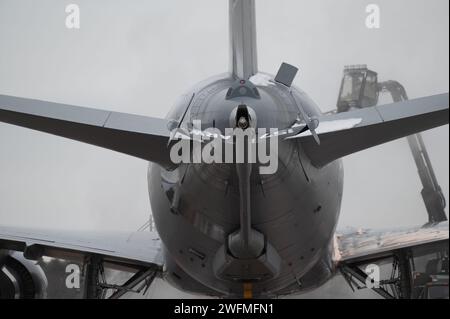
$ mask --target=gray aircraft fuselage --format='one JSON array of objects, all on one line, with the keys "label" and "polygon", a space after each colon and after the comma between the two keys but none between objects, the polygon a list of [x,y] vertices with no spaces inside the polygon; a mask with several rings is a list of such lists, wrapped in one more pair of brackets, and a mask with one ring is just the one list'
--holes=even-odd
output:
[{"label": "gray aircraft fuselage", "polygon": [[[343,190],[343,166],[341,161],[336,161],[320,169],[313,167],[299,144],[294,140],[287,141],[279,140],[279,164],[277,172],[272,175],[260,175],[258,169],[253,169],[250,180],[251,227],[264,235],[265,246],[264,255],[259,258],[234,260],[227,248],[227,238],[240,227],[240,196],[236,166],[232,164],[184,164],[172,171],[167,171],[156,165],[150,165],[148,173],[149,193],[155,224],[164,246],[165,251],[167,280],[176,287],[189,292],[222,297],[242,297],[249,288],[253,297],[268,297],[302,291],[319,285],[331,277],[333,273],[332,255],[334,233],[339,215]],[[290,127],[298,117],[299,109],[286,92],[286,87],[269,79],[267,75],[258,74],[253,81],[260,94],[260,98],[244,97],[226,99],[227,92],[236,80],[231,74],[225,74],[203,82],[183,97],[167,117],[171,119],[180,119],[187,110],[186,121],[201,120],[203,128],[216,127],[222,131],[229,126],[230,115],[239,104],[246,104],[256,112],[257,128],[271,128],[284,129]],[[293,93],[310,117],[321,115],[319,108],[300,89],[292,88]]]}]

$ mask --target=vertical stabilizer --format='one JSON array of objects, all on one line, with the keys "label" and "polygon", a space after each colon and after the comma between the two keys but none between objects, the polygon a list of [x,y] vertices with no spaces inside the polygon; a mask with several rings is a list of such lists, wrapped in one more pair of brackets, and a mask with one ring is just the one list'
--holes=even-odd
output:
[{"label": "vertical stabilizer", "polygon": [[231,60],[230,64],[231,72],[235,77],[242,79],[248,79],[252,76],[257,73],[257,49],[256,30],[255,7],[255,0],[229,0],[230,20],[230,56]]}]

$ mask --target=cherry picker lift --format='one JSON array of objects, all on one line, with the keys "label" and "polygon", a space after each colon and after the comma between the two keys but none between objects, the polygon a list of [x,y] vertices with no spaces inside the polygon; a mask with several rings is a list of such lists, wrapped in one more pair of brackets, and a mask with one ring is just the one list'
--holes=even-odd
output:
[{"label": "cherry picker lift", "polygon": [[[425,270],[420,272],[416,271],[415,259],[412,252],[397,254],[392,262],[392,274],[390,279],[383,281],[384,285],[391,288],[393,295],[382,295],[383,297],[412,298],[448,298],[449,267],[448,262],[448,247],[444,247],[441,251],[435,252],[426,262]],[[378,82],[378,73],[368,69],[366,65],[354,65],[345,67],[337,104],[337,113],[347,112],[351,110],[377,106],[381,94],[389,93],[394,103],[409,100],[405,88],[399,82],[391,80],[383,82]],[[446,201],[433,169],[430,158],[421,134],[417,134],[407,138],[423,188],[421,193],[428,215],[428,222],[422,227],[428,227],[448,221],[445,211]],[[350,276],[359,280],[359,289],[366,288],[365,277],[350,273],[344,268],[341,272],[347,280]],[[438,296],[435,292],[447,292]]]}]

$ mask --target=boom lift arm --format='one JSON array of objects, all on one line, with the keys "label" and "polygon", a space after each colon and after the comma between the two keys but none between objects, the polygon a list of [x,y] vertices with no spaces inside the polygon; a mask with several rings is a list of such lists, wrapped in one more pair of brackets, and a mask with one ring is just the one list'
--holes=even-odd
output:
[{"label": "boom lift arm", "polygon": [[[419,176],[423,186],[421,193],[428,213],[429,221],[427,225],[431,225],[445,221],[447,221],[447,217],[445,213],[446,202],[441,188],[438,182],[432,166],[431,161],[421,134],[420,133],[408,137],[407,139],[417,167]],[[394,102],[399,102],[409,100],[405,89],[398,81],[386,81],[379,84],[380,91],[389,92],[391,95]]]}]

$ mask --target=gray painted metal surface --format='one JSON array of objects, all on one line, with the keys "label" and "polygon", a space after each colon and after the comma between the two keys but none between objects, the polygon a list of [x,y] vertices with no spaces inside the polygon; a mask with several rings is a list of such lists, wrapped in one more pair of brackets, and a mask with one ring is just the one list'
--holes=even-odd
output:
[{"label": "gray painted metal surface", "polygon": [[294,80],[297,74],[298,70],[299,69],[294,66],[290,65],[286,63],[283,63],[280,68],[275,78],[275,81],[283,84],[287,86],[287,87],[291,87]]},{"label": "gray painted metal surface", "polygon": [[156,232],[138,232],[134,233],[126,232],[103,232],[99,233],[95,232],[71,231],[39,230],[0,226],[0,246],[3,248],[21,251],[25,251],[27,248],[39,246],[43,248],[41,251],[45,256],[57,258],[63,258],[69,253],[85,255],[94,254],[100,255],[105,257],[105,261],[125,263],[129,265],[152,266],[162,267],[164,263],[160,237]]},{"label": "gray painted metal surface", "polygon": [[112,150],[157,163],[165,167],[173,167],[167,150],[167,141],[169,137],[168,124],[167,120],[87,108],[37,100],[0,95],[0,121],[67,138]]},{"label": "gray painted metal surface", "polygon": [[319,134],[321,145],[317,145],[313,139],[305,134],[297,138],[313,163],[318,167],[323,166],[337,159],[384,143],[449,123],[449,94],[438,95],[391,104],[331,115],[326,115],[319,118],[321,125],[328,123],[353,119],[362,121],[351,128],[340,129],[336,125],[336,129]]},{"label": "gray painted metal surface", "polygon": [[255,0],[229,0],[230,20],[230,71],[235,77],[246,80],[258,72],[257,63],[257,47],[256,28],[255,5]]}]

